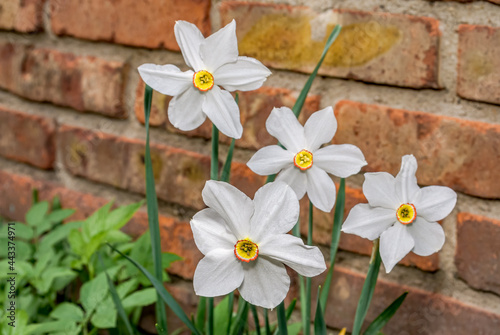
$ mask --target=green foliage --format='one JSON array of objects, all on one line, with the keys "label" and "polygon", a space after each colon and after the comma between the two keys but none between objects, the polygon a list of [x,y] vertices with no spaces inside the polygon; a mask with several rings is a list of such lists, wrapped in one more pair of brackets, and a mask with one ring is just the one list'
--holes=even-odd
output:
[{"label": "green foliage", "polygon": [[[89,330],[112,329],[123,325],[118,322],[119,309],[124,324],[123,316],[140,315],[140,311],[144,306],[151,305],[156,299],[156,292],[144,275],[122,258],[111,252],[105,244],[110,241],[127,254],[136,256],[145,267],[152,270],[154,266],[150,256],[151,246],[148,232],[132,243],[131,238],[120,230],[132,217],[143,203],[136,203],[111,210],[111,203],[105,205],[83,221],[62,222],[73,214],[74,210],[60,208],[60,202],[56,197],[51,203],[44,201],[35,203],[26,214],[26,224],[15,222],[15,235],[16,255],[15,262],[17,295],[16,296],[16,334],[87,334]],[[5,318],[6,307],[10,300],[7,295],[6,278],[8,272],[8,262],[2,261],[7,258],[7,248],[0,248],[0,302],[2,306],[0,317]],[[162,253],[162,264],[165,268],[181,257],[170,253]],[[0,227],[0,241],[7,246],[8,234],[8,225],[3,223]],[[0,334],[13,334],[12,328],[4,323],[0,325]],[[163,271],[164,281],[168,280],[167,273]],[[121,310],[117,304],[117,298],[120,302]],[[101,255],[98,260],[97,253]]]}]

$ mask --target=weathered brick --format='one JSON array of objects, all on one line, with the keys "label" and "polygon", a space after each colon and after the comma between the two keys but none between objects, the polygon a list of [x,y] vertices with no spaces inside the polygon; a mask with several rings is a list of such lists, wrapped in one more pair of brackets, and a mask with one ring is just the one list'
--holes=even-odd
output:
[{"label": "weathered brick", "polygon": [[[464,3],[468,3],[478,1],[484,1],[482,0],[429,0],[432,1],[451,1]],[[496,4],[500,4],[500,0],[484,0]]]},{"label": "weathered brick", "polygon": [[500,72],[496,69],[500,68],[500,28],[474,25],[460,25],[458,30],[459,36],[458,59],[457,92],[463,98],[493,103],[500,104]]},{"label": "weathered brick", "polygon": [[[145,190],[145,171],[144,164],[145,142],[97,132],[87,129],[63,125],[60,129],[58,136],[58,149],[65,167],[73,174],[120,188],[144,194]],[[210,156],[154,143],[151,147],[151,153],[158,197],[163,200],[198,209],[205,207],[201,197],[201,193],[206,181],[210,179]],[[231,180],[234,185],[252,197],[255,192],[263,183],[263,177],[254,174],[242,163],[234,162],[232,166]]]},{"label": "weathered brick", "polygon": [[[290,90],[281,88],[262,87],[254,91],[246,92],[240,92],[239,97],[240,117],[244,128],[242,138],[235,142],[236,146],[244,148],[257,149],[267,145],[275,144],[276,140],[266,130],[265,123],[271,111],[275,107],[286,106],[292,108],[299,94]],[[211,121],[207,120],[202,126],[192,131],[185,132],[177,129],[167,119],[168,107],[171,97],[162,95],[154,91],[153,96],[150,121],[150,125],[166,127],[169,131],[198,137],[211,138]],[[300,120],[303,124],[311,114],[319,109],[320,100],[320,96],[316,95],[309,95],[307,98],[300,116]],[[144,124],[144,110],[143,106],[144,92],[144,83],[141,81],[138,86],[136,92],[135,113],[138,120]],[[223,143],[230,143],[231,139],[221,133],[220,140]]]},{"label": "weathered brick", "polygon": [[12,30],[26,33],[39,31],[43,29],[43,24],[42,15],[43,5],[45,0],[0,0],[0,29],[7,30]]},{"label": "weathered brick", "polygon": [[417,175],[419,183],[426,185],[444,185],[465,193],[486,198],[500,198],[500,192],[500,129],[499,125],[448,117],[421,112],[413,112],[384,106],[364,104],[351,101],[340,101],[335,108],[339,127],[334,139],[337,143],[350,143],[360,147],[368,163],[364,171],[386,171],[394,175],[399,171],[402,156],[406,154],[414,154],[419,164]]},{"label": "weathered brick", "polygon": [[40,168],[47,169],[53,168],[55,156],[55,123],[53,119],[49,118],[15,111],[0,107],[0,155],[8,158],[27,163]]},{"label": "weathered brick", "polygon": [[[365,327],[402,293],[408,291],[409,293],[403,304],[393,317],[383,329],[383,334],[405,334],[409,335],[426,334],[452,334],[456,335],[483,334],[496,334],[500,328],[500,315],[478,307],[464,303],[441,294],[405,286],[379,279],[366,318]],[[327,325],[336,328],[347,327],[349,332],[352,328],[352,322],[364,280],[363,275],[340,266],[336,266],[333,277],[334,281],[330,292],[325,319]],[[323,283],[325,273],[313,279],[313,288]]]},{"label": "weathered brick", "polygon": [[[40,200],[51,200],[54,196],[58,196],[63,207],[76,209],[75,214],[69,219],[74,220],[83,220],[109,201],[103,198],[69,189],[49,181],[37,180],[27,176],[10,173],[0,170],[0,215],[18,221],[23,221],[26,213],[31,205],[32,189],[38,189]],[[183,261],[173,263],[167,271],[185,278],[192,279],[196,265],[202,256],[195,245],[189,223],[181,221],[171,217],[160,215],[159,219],[161,235],[162,251],[175,253],[183,257]],[[148,228],[147,212],[138,211],[128,224],[123,227],[123,231],[135,238],[143,234]]]},{"label": "weathered brick", "polygon": [[240,53],[256,58],[271,67],[311,73],[321,55],[326,40],[335,24],[341,24],[343,29],[327,55],[319,73],[324,75],[413,88],[439,88],[438,76],[439,22],[432,18],[398,14],[340,9],[319,14],[306,7],[295,7],[284,5],[230,1],[221,3],[219,8],[223,25],[234,18],[237,22],[237,32]]},{"label": "weathered brick", "polygon": [[6,89],[25,98],[37,101],[50,102],[58,105],[71,107],[79,111],[90,111],[100,113],[109,116],[122,118],[126,116],[123,100],[126,66],[124,62],[112,61],[90,56],[79,56],[69,53],[63,53],[56,50],[37,48],[27,45],[5,43],[0,45],[0,68],[4,73],[0,74],[0,88]]},{"label": "weathered brick", "polygon": [[185,20],[197,25],[204,35],[210,35],[210,26],[209,13],[211,5],[210,0],[153,0],[146,3],[133,0],[119,0],[102,2],[98,0],[90,0],[82,2],[78,0],[67,0],[63,2],[56,0],[50,0],[52,31],[57,35],[64,36],[72,36],[85,39],[101,41],[106,41],[135,46],[154,48],[165,48],[173,50],[179,50],[174,34],[174,25],[176,20]]},{"label": "weathered brick", "polygon": [[498,246],[500,239],[500,220],[496,220],[491,218],[467,213],[459,213],[457,217],[457,241],[455,257],[455,263],[457,267],[458,274],[471,286],[477,289],[494,292],[500,295],[500,250]]},{"label": "weathered brick", "polygon": [[[313,241],[316,243],[330,246],[331,242],[331,237],[333,226],[333,219],[335,208],[331,213],[326,213],[314,208],[313,213],[314,224],[313,231]],[[372,247],[372,241],[353,234],[347,234],[342,232],[339,242],[339,249],[357,253],[364,255],[371,255]],[[435,253],[427,257],[423,257],[410,252],[407,256],[402,259],[399,264],[410,266],[414,266],[423,270],[432,272],[439,269],[439,254]],[[346,187],[345,209],[343,223],[352,208],[359,203],[368,203],[363,194],[361,189],[356,188]],[[307,235],[308,209],[308,199],[306,197],[301,200],[301,231],[303,235]]]}]

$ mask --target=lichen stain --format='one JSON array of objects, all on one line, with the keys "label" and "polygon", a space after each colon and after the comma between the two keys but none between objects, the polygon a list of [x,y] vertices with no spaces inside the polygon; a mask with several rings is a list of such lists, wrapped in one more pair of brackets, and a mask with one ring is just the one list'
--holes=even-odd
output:
[{"label": "lichen stain", "polygon": [[[163,163],[161,158],[159,154],[153,151],[152,150],[150,154],[151,156],[152,168],[154,177],[157,181],[160,177],[161,172],[163,165]],[[143,152],[138,154],[138,160],[140,163],[140,167],[141,175],[145,176],[145,152]]]},{"label": "lichen stain", "polygon": [[490,60],[484,55],[478,52],[474,52],[469,55],[466,59],[465,64],[465,72],[470,76],[477,79],[490,74],[494,72],[494,67]]},{"label": "lichen stain", "polygon": [[201,166],[195,163],[191,160],[185,160],[182,164],[181,171],[181,175],[188,179],[189,181],[194,182],[199,182],[203,181],[207,179],[203,172]]},{"label": "lichen stain", "polygon": [[86,142],[73,142],[69,147],[69,154],[68,156],[69,160],[68,164],[72,167],[76,168],[77,167],[82,167],[84,168],[87,164],[87,162],[88,146]]},{"label": "lichen stain", "polygon": [[[265,61],[279,62],[286,67],[295,67],[299,64],[315,64],[320,58],[327,39],[335,26],[329,24],[323,41],[315,41],[311,39],[310,17],[305,16],[299,17],[294,17],[278,14],[265,15],[245,34],[239,45],[239,53]],[[336,41],[332,45],[324,61],[324,66],[335,67],[348,67],[361,66],[386,52],[401,39],[402,34],[397,27],[389,25],[382,25],[375,21],[370,21],[351,24],[344,26]]]}]

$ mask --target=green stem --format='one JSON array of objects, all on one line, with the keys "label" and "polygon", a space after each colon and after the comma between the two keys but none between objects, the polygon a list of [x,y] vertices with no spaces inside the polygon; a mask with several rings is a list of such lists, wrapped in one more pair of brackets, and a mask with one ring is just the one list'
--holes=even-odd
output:
[{"label": "green stem", "polygon": [[219,180],[218,175],[218,166],[219,162],[218,158],[219,152],[219,132],[216,126],[213,123],[212,128],[212,142],[211,163],[211,167],[210,176],[211,180]]},{"label": "green stem", "polygon": [[271,335],[271,330],[269,320],[268,314],[268,310],[266,309],[264,309],[265,326],[266,331],[266,335]]},{"label": "green stem", "polygon": [[213,297],[209,297],[207,300],[208,306],[208,321],[207,334],[210,335],[214,334],[214,299]]},{"label": "green stem", "polygon": [[[305,293],[306,294],[305,299],[302,303],[305,303],[305,316],[303,319],[304,323],[303,325],[304,331],[304,335],[310,335],[311,309],[311,295],[312,283],[310,277],[306,277],[305,282],[306,282]],[[308,227],[307,244],[312,246],[313,234],[313,205],[311,201],[309,201],[309,212]]]},{"label": "green stem", "polygon": [[368,271],[362,290],[361,294],[356,311],[352,334],[353,335],[359,335],[370,304],[372,299],[377,280],[378,275],[380,267],[381,259],[379,251],[379,239],[376,239],[373,243],[373,248]]},{"label": "green stem", "polygon": [[277,310],[278,325],[279,335],[288,335],[287,328],[287,322],[285,309],[284,305],[284,301],[278,305]]}]

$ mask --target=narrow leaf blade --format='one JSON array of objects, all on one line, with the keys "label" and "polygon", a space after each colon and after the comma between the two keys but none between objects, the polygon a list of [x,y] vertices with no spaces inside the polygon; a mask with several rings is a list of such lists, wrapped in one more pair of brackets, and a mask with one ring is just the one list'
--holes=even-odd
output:
[{"label": "narrow leaf blade", "polygon": [[380,331],[385,325],[393,316],[402,304],[407,296],[408,292],[405,292],[400,296],[379,315],[369,326],[364,333],[364,335],[377,335]]}]

